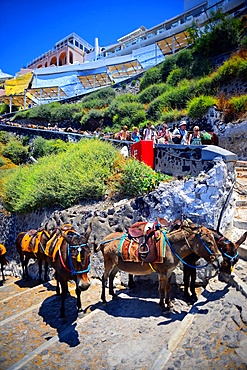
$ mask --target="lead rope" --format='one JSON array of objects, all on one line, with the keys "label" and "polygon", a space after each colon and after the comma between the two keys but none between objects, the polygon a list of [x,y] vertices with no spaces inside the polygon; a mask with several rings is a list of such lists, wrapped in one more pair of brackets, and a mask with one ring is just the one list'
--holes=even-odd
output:
[{"label": "lead rope", "polygon": [[[204,268],[208,266],[208,263],[205,265],[196,266],[192,265],[189,264],[180,257],[174,249],[171,244],[165,233],[163,233],[164,236],[171,250],[176,257],[185,265],[191,268],[197,269]],[[190,249],[192,248],[189,245]],[[212,253],[211,250],[210,252]]]}]

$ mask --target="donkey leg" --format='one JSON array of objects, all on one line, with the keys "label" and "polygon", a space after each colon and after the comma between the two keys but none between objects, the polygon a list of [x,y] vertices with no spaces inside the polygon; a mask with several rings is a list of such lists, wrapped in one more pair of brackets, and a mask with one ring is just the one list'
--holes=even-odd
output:
[{"label": "donkey leg", "polygon": [[78,312],[82,312],[83,310],[81,308],[81,291],[76,285],[76,290],[77,302],[77,306]]},{"label": "donkey leg", "polygon": [[165,275],[161,275],[160,273],[159,278],[159,294],[160,298],[159,305],[161,307],[162,311],[165,310],[165,306],[164,302],[165,296],[167,301],[167,295],[166,291],[167,287],[167,276]]},{"label": "donkey leg", "polygon": [[106,283],[109,276],[110,272],[112,268],[112,262],[110,260],[106,260],[105,258],[104,263],[104,272],[102,278],[102,288],[101,299],[103,303],[106,303],[106,297],[105,293]]},{"label": "donkey leg", "polygon": [[171,276],[173,275],[171,275],[167,278],[166,287],[166,293],[165,302],[167,306],[167,308],[168,310],[172,308],[173,305],[172,304],[170,296],[171,284]]},{"label": "donkey leg", "polygon": [[185,300],[189,300],[190,298],[189,289],[189,285],[191,270],[193,270],[189,267],[185,265],[183,267],[183,274],[184,290],[184,296]]},{"label": "donkey leg", "polygon": [[64,318],[65,316],[65,301],[68,291],[68,286],[67,281],[61,280],[60,281],[62,291],[61,298],[60,314],[60,318]]},{"label": "donkey leg", "polygon": [[29,276],[28,269],[28,265],[29,259],[28,257],[24,257],[24,274],[27,280],[31,280],[31,277]]},{"label": "donkey leg", "polygon": [[4,270],[4,266],[2,262],[1,263],[1,270],[2,276],[2,280],[5,281]]},{"label": "donkey leg", "polygon": [[48,280],[48,263],[46,260],[44,263],[45,270],[44,275],[44,279],[46,283]]},{"label": "donkey leg", "polygon": [[129,289],[131,289],[135,287],[135,285],[134,278],[132,274],[129,274],[128,285]]},{"label": "donkey leg", "polygon": [[191,297],[193,302],[197,301],[197,295],[195,289],[196,273],[196,269],[193,269],[192,267],[191,272],[191,277],[190,290],[192,295]]},{"label": "donkey leg", "polygon": [[119,270],[117,266],[114,266],[114,267],[110,273],[109,278],[109,293],[112,297],[113,299],[117,297],[117,296],[114,292],[113,284],[114,278],[116,274]]},{"label": "donkey leg", "polygon": [[59,278],[56,270],[54,275],[56,282],[56,294],[59,295],[60,295],[60,291],[59,280]]}]

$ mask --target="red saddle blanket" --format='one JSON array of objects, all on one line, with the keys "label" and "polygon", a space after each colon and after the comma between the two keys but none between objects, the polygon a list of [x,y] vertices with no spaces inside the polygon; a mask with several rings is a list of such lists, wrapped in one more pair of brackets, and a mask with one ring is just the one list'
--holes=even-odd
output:
[{"label": "red saddle blanket", "polygon": [[144,258],[139,244],[136,239],[129,239],[128,237],[122,238],[119,244],[118,250],[118,254],[124,261],[129,262],[133,262],[162,263],[165,255],[166,243],[162,231],[156,231],[155,236],[150,239],[149,247],[149,251]]}]

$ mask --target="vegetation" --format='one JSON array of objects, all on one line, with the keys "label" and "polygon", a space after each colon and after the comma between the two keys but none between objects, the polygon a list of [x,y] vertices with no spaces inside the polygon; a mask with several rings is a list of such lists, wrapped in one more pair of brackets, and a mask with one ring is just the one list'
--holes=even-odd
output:
[{"label": "vegetation", "polygon": [[108,143],[97,140],[82,139],[78,144],[68,144],[66,152],[62,151],[57,154],[47,155],[39,159],[37,163],[31,164],[27,166],[19,166],[16,170],[9,173],[5,177],[4,185],[0,184],[5,208],[9,211],[13,211],[23,213],[47,206],[68,207],[78,203],[83,200],[93,199],[98,200],[103,198],[107,195],[113,197],[133,196],[140,195],[154,188],[161,181],[170,179],[170,177],[155,172],[148,166],[134,159],[130,158],[126,160],[122,157],[118,150]]}]

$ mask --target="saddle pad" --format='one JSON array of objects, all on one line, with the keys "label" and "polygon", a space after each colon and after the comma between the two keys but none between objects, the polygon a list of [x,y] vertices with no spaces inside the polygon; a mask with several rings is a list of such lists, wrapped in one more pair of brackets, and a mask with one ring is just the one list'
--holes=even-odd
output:
[{"label": "saddle pad", "polygon": [[165,242],[163,233],[159,231],[156,232],[155,242],[156,254],[156,258],[153,260],[149,260],[148,256],[144,259],[141,258],[139,254],[139,243],[126,237],[121,239],[118,248],[118,255],[124,260],[122,261],[131,262],[138,262],[157,263],[161,263],[163,262],[163,258],[165,255],[166,244]]},{"label": "saddle pad", "polygon": [[4,254],[6,254],[6,249],[4,245],[2,244],[0,244],[0,256]]},{"label": "saddle pad", "polygon": [[23,252],[29,252],[33,253],[34,251],[34,246],[31,242],[34,236],[35,235],[31,234],[29,232],[25,234],[23,238],[21,243],[21,247]]},{"label": "saddle pad", "polygon": [[[54,262],[57,253],[61,247],[62,243],[64,239],[62,235],[58,235],[55,233],[52,237],[46,244],[45,252],[44,253],[51,258],[52,258],[52,262]],[[64,234],[68,235],[68,232],[75,231],[70,229],[65,231],[64,230]]]}]

